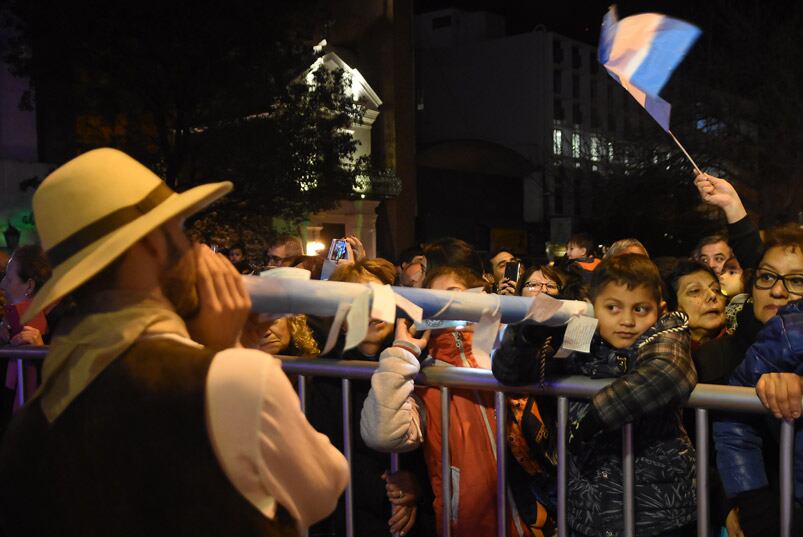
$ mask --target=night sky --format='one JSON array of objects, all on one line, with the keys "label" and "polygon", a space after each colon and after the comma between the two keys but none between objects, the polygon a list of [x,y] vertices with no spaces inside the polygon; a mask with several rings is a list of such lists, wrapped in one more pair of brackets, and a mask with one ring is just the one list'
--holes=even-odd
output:
[{"label": "night sky", "polygon": [[[506,16],[508,34],[531,32],[535,26],[542,24],[549,30],[595,45],[598,41],[600,24],[603,16],[612,2],[608,0],[572,0],[560,2],[549,2],[541,0],[512,1],[474,0],[414,0],[415,14],[452,7],[468,10],[483,10]],[[624,0],[616,3],[620,18],[638,13],[653,11],[684,19],[697,25],[705,32],[716,32],[720,22],[711,7],[698,2],[681,2],[669,0]],[[731,0],[727,2],[714,0],[714,4],[726,5],[728,9],[740,10],[745,6],[756,4],[756,0]],[[784,4],[790,9],[799,9],[799,5],[789,0],[772,2],[772,11],[783,10]]]}]

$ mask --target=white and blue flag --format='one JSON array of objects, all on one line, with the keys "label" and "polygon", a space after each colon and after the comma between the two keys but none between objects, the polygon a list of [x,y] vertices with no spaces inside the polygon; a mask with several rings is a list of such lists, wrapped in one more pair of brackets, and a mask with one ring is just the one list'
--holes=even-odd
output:
[{"label": "white and blue flag", "polygon": [[698,27],[686,22],[655,13],[640,14],[618,20],[615,6],[611,6],[603,20],[598,53],[599,61],[613,78],[625,88],[668,133],[671,104],[659,97],[659,93],[666,83],[674,70],[701,33]]}]

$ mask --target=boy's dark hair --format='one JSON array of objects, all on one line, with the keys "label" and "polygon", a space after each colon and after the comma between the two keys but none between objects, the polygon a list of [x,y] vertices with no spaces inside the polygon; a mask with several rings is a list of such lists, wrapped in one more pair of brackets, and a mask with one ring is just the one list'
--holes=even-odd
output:
[{"label": "boy's dark hair", "polygon": [[451,274],[469,289],[481,287],[487,292],[490,290],[490,284],[485,280],[466,267],[442,265],[431,271],[428,271],[427,275],[422,285],[422,288],[429,288],[432,282],[436,279],[442,276]]},{"label": "boy's dark hair", "polygon": [[697,244],[692,253],[692,258],[698,258],[700,254],[703,247],[708,245],[715,244],[719,242],[725,242],[730,247],[729,243],[729,239],[727,235],[722,233],[716,233],[718,234],[709,235],[702,238]]},{"label": "boy's dark hair", "polygon": [[414,257],[424,255],[424,251],[421,247],[417,246],[412,246],[403,250],[398,257],[398,261],[397,265],[400,266],[405,263],[410,263]]},{"label": "boy's dark hair", "polygon": [[491,264],[491,260],[501,253],[506,252],[514,256],[515,257],[519,257],[511,249],[507,248],[497,248],[489,253],[485,261],[489,265]]},{"label": "boy's dark hair", "polygon": [[481,277],[484,272],[483,262],[477,251],[468,243],[459,239],[451,238],[442,238],[424,245],[424,254],[427,260],[427,270],[430,271],[440,266],[463,267],[473,272],[476,276]]},{"label": "boy's dark hair", "polygon": [[713,280],[719,283],[719,278],[713,270],[706,264],[696,260],[690,259],[683,259],[678,261],[671,273],[665,277],[666,289],[667,293],[665,298],[669,312],[677,310],[678,305],[677,296],[679,281],[681,277],[699,272],[705,272],[712,276]]},{"label": "boy's dark hair", "polygon": [[567,242],[567,245],[571,243],[575,244],[577,247],[586,249],[586,256],[592,256],[594,252],[594,240],[592,236],[588,233],[584,232],[573,234]]},{"label": "boy's dark hair", "polygon": [[662,302],[662,280],[656,265],[648,258],[640,254],[629,253],[604,259],[592,274],[590,296],[593,302],[606,284],[611,283],[624,284],[631,290],[643,285],[649,289],[658,304]]},{"label": "boy's dark hair", "polygon": [[21,281],[25,282],[29,280],[33,280],[37,292],[42,286],[51,276],[51,267],[45,254],[40,245],[27,245],[16,248],[12,254],[18,268],[18,274]]}]

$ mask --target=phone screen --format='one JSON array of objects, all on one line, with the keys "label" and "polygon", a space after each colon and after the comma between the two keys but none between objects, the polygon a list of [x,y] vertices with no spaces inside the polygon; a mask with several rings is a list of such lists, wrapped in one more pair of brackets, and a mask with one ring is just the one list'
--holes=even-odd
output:
[{"label": "phone screen", "polygon": [[343,259],[347,259],[348,255],[347,244],[344,239],[335,239],[332,243],[329,253],[329,259],[333,261],[339,261]]},{"label": "phone screen", "polygon": [[519,277],[520,266],[520,262],[511,260],[506,263],[505,268],[505,272],[504,276],[512,281],[516,282]]}]

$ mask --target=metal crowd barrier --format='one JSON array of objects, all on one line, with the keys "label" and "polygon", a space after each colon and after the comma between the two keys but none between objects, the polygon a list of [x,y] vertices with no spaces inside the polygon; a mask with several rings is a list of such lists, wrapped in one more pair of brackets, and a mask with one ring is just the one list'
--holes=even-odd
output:
[{"label": "metal crowd barrier", "polygon": [[[455,388],[495,391],[496,439],[498,447],[505,445],[506,392],[539,394],[556,397],[558,414],[557,523],[559,537],[568,537],[567,512],[567,431],[569,399],[588,399],[611,381],[578,376],[547,379],[544,385],[506,386],[501,384],[486,370],[460,368],[424,367],[414,382],[418,385],[440,387],[442,428],[449,430],[449,389]],[[685,406],[695,408],[697,443],[697,528],[699,537],[709,537],[708,480],[708,410],[716,410],[755,413],[768,413],[752,388],[699,384]],[[298,375],[298,393],[302,410],[306,413],[307,405],[306,378],[314,376],[342,378],[343,452],[350,465],[352,456],[351,433],[351,380],[370,380],[378,364],[374,362],[281,357],[286,374]],[[792,422],[782,421],[780,440],[780,519],[782,537],[791,537],[793,490],[793,456],[794,426]],[[623,426],[624,526],[626,537],[635,537],[633,424]],[[497,449],[497,505],[498,513],[497,536],[507,537],[507,481],[504,449]],[[17,359],[21,368],[23,362],[44,359],[47,347],[0,347],[0,359]],[[354,537],[352,484],[348,484],[345,494],[346,537]],[[442,436],[442,467],[447,469],[450,465],[448,434]],[[450,509],[443,508],[442,537],[450,537]],[[450,498],[450,480],[442,479],[442,499]],[[391,471],[398,471],[398,454],[390,454]]]}]

